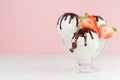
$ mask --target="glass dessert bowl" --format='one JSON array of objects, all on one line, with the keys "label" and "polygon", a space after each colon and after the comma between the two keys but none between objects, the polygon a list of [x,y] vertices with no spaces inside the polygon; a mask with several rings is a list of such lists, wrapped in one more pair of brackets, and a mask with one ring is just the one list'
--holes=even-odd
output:
[{"label": "glass dessert bowl", "polygon": [[78,16],[77,14],[73,13],[65,13],[58,19],[57,26],[57,30],[61,37],[67,54],[75,58],[78,62],[79,68],[79,72],[94,72],[98,71],[98,69],[92,66],[92,62],[95,57],[102,52],[105,47],[107,43],[109,38],[113,35],[116,30],[116,28],[110,27],[108,26],[102,17],[94,15],[90,15],[87,13],[86,12],[84,16]]},{"label": "glass dessert bowl", "polygon": [[[77,60],[79,67],[80,68],[75,70],[78,70],[80,72],[95,72],[99,70],[99,69],[93,66],[92,63],[92,62],[96,57],[97,56],[102,52],[106,45],[108,41],[109,40],[99,40],[94,43],[94,40],[89,40],[89,41],[86,47],[85,46],[84,44],[80,44],[80,46],[79,46],[75,49],[73,50],[75,51],[71,51],[71,46],[72,48],[71,44],[71,40],[65,40],[67,41],[63,41],[64,46],[67,54],[71,57],[75,58]],[[80,43],[83,41],[79,41],[76,43]]]}]

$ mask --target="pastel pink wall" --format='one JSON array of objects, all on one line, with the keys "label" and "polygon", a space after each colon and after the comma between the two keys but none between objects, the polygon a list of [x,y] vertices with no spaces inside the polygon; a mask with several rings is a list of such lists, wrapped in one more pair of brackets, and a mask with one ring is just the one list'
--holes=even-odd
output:
[{"label": "pastel pink wall", "polygon": [[[61,53],[65,52],[62,45],[61,40],[56,30],[56,23],[58,18],[62,13],[67,12],[73,12],[78,14],[81,15],[87,12],[90,14],[95,14],[100,15],[106,19],[110,20],[109,21],[109,24],[118,26],[119,29],[120,19],[120,0],[0,0],[0,53]],[[120,32],[118,31],[111,39],[109,45],[105,50],[105,53],[120,53],[119,47],[120,43],[120,35],[119,37]]]}]

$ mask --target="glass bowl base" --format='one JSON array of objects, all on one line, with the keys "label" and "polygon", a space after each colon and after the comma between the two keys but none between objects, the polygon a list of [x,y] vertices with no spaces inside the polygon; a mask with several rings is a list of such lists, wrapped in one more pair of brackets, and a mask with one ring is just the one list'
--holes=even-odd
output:
[{"label": "glass bowl base", "polygon": [[81,73],[90,73],[99,71],[99,69],[95,67],[92,66],[88,67],[83,67],[79,66],[79,70],[77,70]]},{"label": "glass bowl base", "polygon": [[97,72],[99,69],[95,67],[90,64],[78,64],[79,66],[79,72],[84,73],[86,73]]},{"label": "glass bowl base", "polygon": [[75,72],[80,73],[92,73],[100,71],[99,70],[99,69],[91,65],[81,65],[77,66],[71,69],[71,71],[77,73]]}]

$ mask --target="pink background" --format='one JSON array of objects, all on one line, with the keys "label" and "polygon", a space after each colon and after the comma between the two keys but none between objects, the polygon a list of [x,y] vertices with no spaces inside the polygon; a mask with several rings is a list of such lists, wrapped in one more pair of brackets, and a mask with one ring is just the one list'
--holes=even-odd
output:
[{"label": "pink background", "polygon": [[[120,0],[0,0],[0,53],[49,53],[64,53],[63,45],[62,45],[60,37],[57,32],[56,29],[56,23],[59,16],[65,12],[73,12],[79,14],[77,15],[81,15],[87,12],[90,14],[96,14],[101,16],[106,19],[108,19],[110,25],[114,25],[118,27],[119,29],[120,19]],[[111,38],[107,48],[105,49],[104,53],[120,53],[119,47],[120,43],[120,36],[119,38],[120,33],[119,31]]]}]

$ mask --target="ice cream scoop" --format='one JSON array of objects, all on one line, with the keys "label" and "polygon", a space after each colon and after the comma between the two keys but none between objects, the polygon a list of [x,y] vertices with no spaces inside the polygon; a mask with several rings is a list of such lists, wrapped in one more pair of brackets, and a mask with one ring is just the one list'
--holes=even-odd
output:
[{"label": "ice cream scoop", "polygon": [[72,39],[73,34],[75,33],[78,27],[79,17],[77,14],[73,13],[65,13],[59,17],[57,24],[57,31],[58,31],[60,35],[63,40],[68,40]]},{"label": "ice cream scoop", "polygon": [[93,15],[96,19],[98,28],[99,26],[104,24],[105,26],[106,23],[102,17],[101,16]]}]

